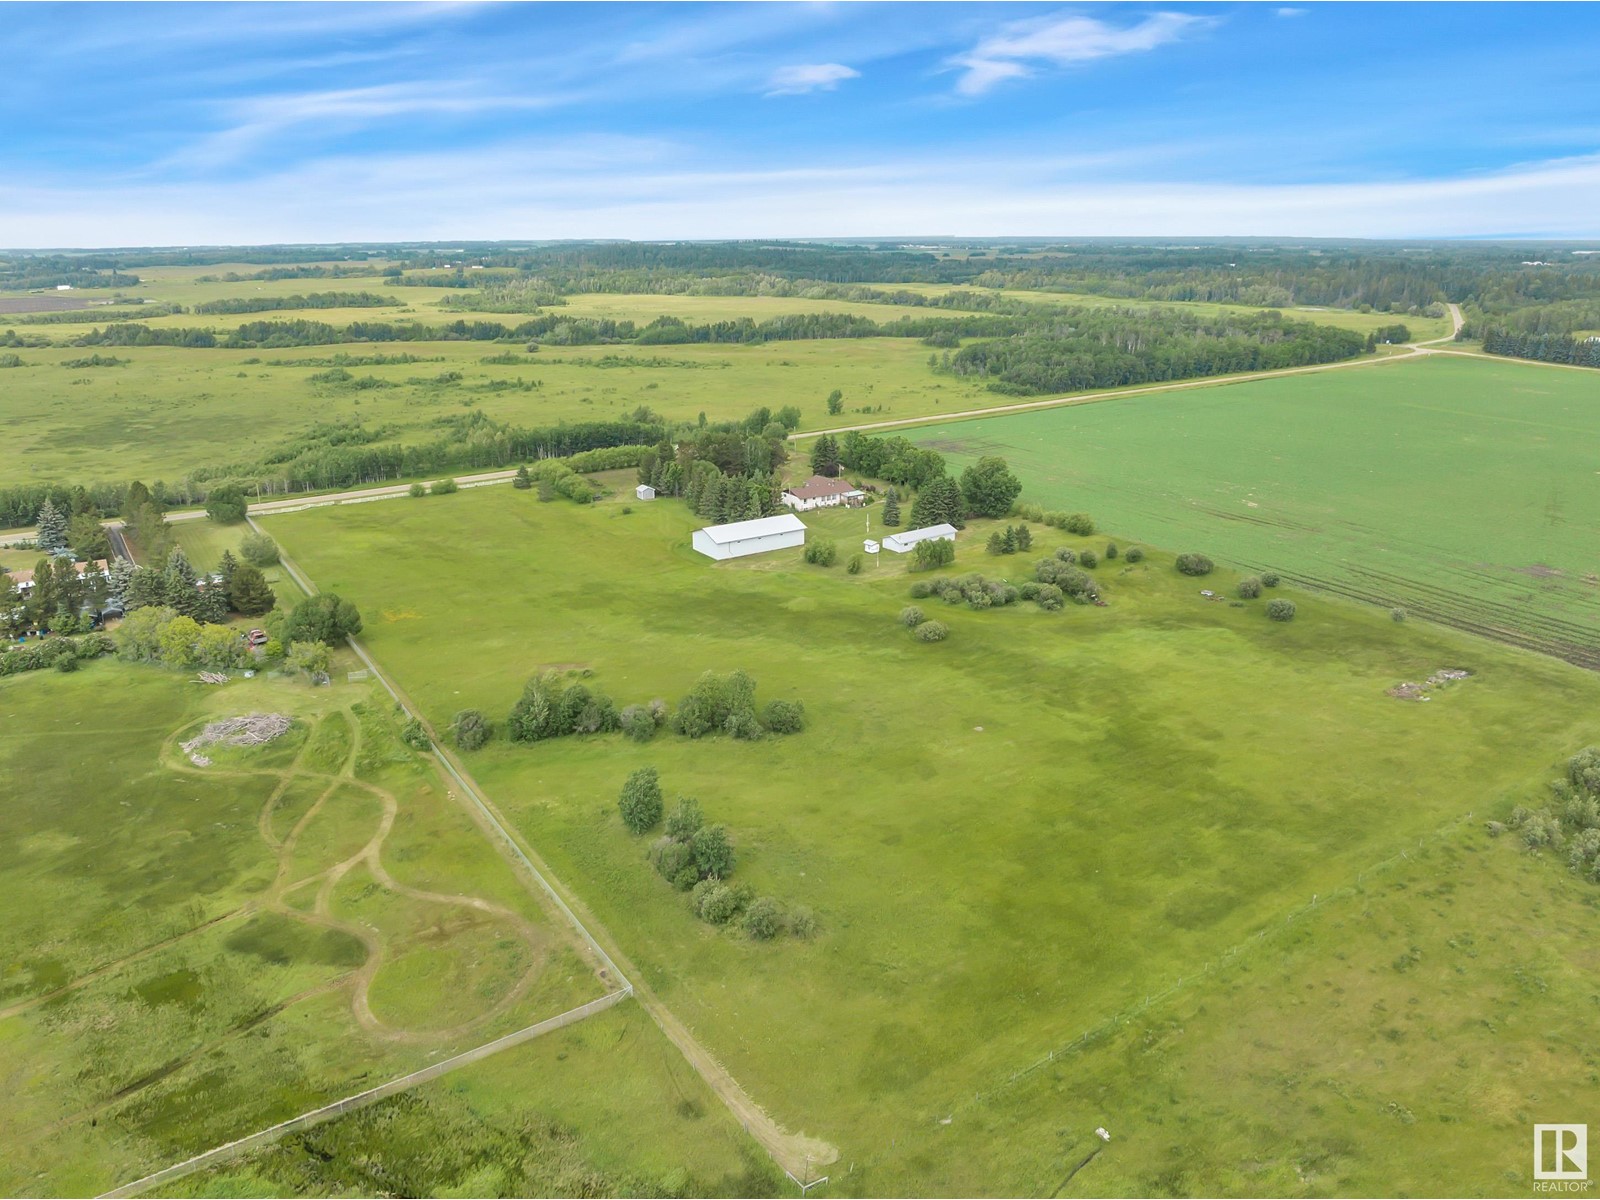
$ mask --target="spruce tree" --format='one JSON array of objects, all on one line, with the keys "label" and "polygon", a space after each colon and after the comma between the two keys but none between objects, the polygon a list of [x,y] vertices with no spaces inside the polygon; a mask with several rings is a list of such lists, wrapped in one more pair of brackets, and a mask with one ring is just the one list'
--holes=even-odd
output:
[{"label": "spruce tree", "polygon": [[841,467],[839,448],[836,439],[829,435],[824,435],[817,439],[813,447],[811,462],[811,467],[814,474],[829,477],[835,477],[839,474]]},{"label": "spruce tree", "polygon": [[162,587],[164,603],[182,615],[196,617],[199,606],[199,594],[197,586],[197,575],[181,547],[174,547],[169,556],[163,575]]},{"label": "spruce tree", "polygon": [[68,541],[68,517],[66,513],[57,508],[47,496],[37,514],[38,538],[38,548],[49,554],[67,547]]},{"label": "spruce tree", "polygon": [[532,480],[525,464],[519,466],[513,481],[513,487],[518,490],[530,490],[532,486]]},{"label": "spruce tree", "polygon": [[227,593],[222,585],[216,582],[208,582],[207,586],[197,591],[194,618],[202,624],[221,624],[227,621],[229,613],[229,605]]},{"label": "spruce tree", "polygon": [[901,509],[897,491],[892,486],[887,493],[882,516],[882,524],[887,527],[898,527],[901,523]]},{"label": "spruce tree", "polygon": [[245,616],[260,616],[275,608],[276,598],[263,573],[256,567],[241,564],[234,573],[228,591],[229,601],[234,610]]},{"label": "spruce tree", "polygon": [[133,564],[126,559],[118,557],[109,565],[109,578],[107,586],[107,598],[108,606],[126,611],[128,607],[128,595],[134,572]]}]

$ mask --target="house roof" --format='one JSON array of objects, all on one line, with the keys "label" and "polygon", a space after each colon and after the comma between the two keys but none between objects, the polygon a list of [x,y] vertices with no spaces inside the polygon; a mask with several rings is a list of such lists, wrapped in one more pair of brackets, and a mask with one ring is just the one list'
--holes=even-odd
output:
[{"label": "house roof", "polygon": [[786,493],[799,499],[813,499],[839,495],[861,494],[860,490],[845,480],[814,475],[804,483],[786,489]]},{"label": "house roof", "polygon": [[719,525],[708,526],[700,530],[715,544],[725,544],[787,532],[803,531],[807,528],[802,521],[791,513]]},{"label": "house roof", "polygon": [[[8,572],[11,579],[19,586],[33,583],[35,573],[33,569],[26,569]],[[106,559],[96,559],[93,564],[99,573],[106,573],[108,569]],[[84,561],[79,561],[74,564],[77,573],[81,576],[87,574],[89,564]]]},{"label": "house roof", "polygon": [[947,523],[939,524],[889,535],[883,540],[892,540],[902,544],[914,543],[919,541],[937,538],[954,538],[957,532],[954,526]]}]

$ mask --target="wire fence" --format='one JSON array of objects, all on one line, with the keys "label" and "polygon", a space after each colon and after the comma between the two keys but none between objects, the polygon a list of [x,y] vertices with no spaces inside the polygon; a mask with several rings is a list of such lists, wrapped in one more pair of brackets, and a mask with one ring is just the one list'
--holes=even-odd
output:
[{"label": "wire fence", "polygon": [[285,1136],[316,1126],[420,1085],[608,1009],[629,996],[631,990],[619,989],[602,997],[419,1070],[333,1102],[222,1145],[103,1193],[100,1199],[135,1196],[248,1151],[269,1145]]}]

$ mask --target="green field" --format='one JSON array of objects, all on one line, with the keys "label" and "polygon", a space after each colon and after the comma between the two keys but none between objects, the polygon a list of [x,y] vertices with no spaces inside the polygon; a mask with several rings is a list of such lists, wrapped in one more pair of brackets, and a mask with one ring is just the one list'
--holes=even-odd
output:
[{"label": "green field", "polygon": [[[401,501],[272,517],[263,523],[319,584],[354,599],[368,617],[364,640],[438,727],[468,705],[502,718],[526,678],[542,667],[584,667],[620,703],[680,698],[701,670],[743,667],[758,679],[760,698],[801,698],[810,724],[801,736],[748,743],[660,736],[643,747],[610,735],[517,747],[501,741],[467,759],[479,782],[615,937],[660,996],[782,1125],[838,1146],[830,1187],[844,1193],[1038,1193],[1056,1188],[1105,1110],[1084,1100],[1139,1095],[1143,1066],[1126,1055],[1063,1070],[1068,1103],[972,1119],[967,1107],[1045,1053],[1175,987],[1185,1003],[1206,994],[1218,1045],[1249,1034],[1226,1022],[1228,998],[1181,987],[1219,962],[1280,974],[1299,952],[1333,972],[1347,935],[1331,927],[1288,958],[1276,930],[1315,896],[1340,896],[1422,838],[1451,837],[1535,794],[1567,754],[1600,738],[1600,678],[1548,659],[1302,592],[1293,624],[1266,621],[1262,604],[1207,601],[1163,553],[1098,569],[1109,608],[938,610],[951,639],[920,645],[895,623],[911,578],[888,556],[858,576],[801,565],[797,551],[715,566],[688,548],[694,519],[680,503],[541,504],[507,486],[412,505]],[[623,831],[614,802],[624,775],[642,763],[659,767],[667,793],[694,794],[739,844],[738,879],[819,916],[818,936],[763,945],[699,923],[645,862],[645,843]],[[1274,1089],[1206,1096],[1208,1111],[1282,1179],[1294,1158],[1273,1141]],[[1474,1156],[1433,1190],[1496,1191],[1527,1155],[1520,1127],[1513,1145]],[[1039,552],[1018,560],[983,556],[986,522],[962,536],[959,568],[1018,578],[1052,545],[1103,546],[1038,530]],[[1467,667],[1473,677],[1422,705],[1393,700],[1385,689],[1443,666]],[[1468,1115],[1410,1127],[1430,1156],[1499,1128]],[[1252,1190],[1218,1157],[1183,1158],[1190,1175],[1165,1190]],[[1435,1055],[1409,1057],[1393,1095],[1423,1092],[1444,1076]],[[1394,916],[1432,939],[1456,920],[1440,903],[1410,905]],[[860,537],[861,512],[808,514],[815,534]],[[1345,1029],[1344,1054],[1375,1055],[1388,1044],[1379,1026]],[[1348,1148],[1347,1178],[1382,1180],[1380,1150]],[[1453,1034],[1457,1054],[1498,1035],[1467,1023]],[[1118,1183],[1086,1177],[1080,1190],[1139,1191],[1137,1171]],[[1252,1003],[1290,1004],[1293,980]],[[1556,884],[1551,905],[1576,903],[1583,894]],[[1528,866],[1511,858],[1506,887]]]},{"label": "green field", "polygon": [[979,454],[1002,454],[1025,481],[1027,497],[1048,506],[1090,510],[1103,528],[1172,548],[1200,550],[1252,569],[1270,567],[1300,581],[1600,667],[1600,470],[1592,450],[1600,436],[1600,379],[1579,372],[1442,356],[1375,369],[1311,374],[957,423],[913,432],[914,440],[943,451],[957,467]]},{"label": "green field", "polygon": [[[8,902],[0,943],[0,1071],[9,1082],[0,1106],[6,1146],[0,1184],[9,1194],[90,1194],[581,1004],[605,991],[558,918],[551,918],[438,783],[430,767],[398,741],[388,700],[371,684],[340,684],[325,691],[264,677],[204,688],[175,673],[102,661],[73,676],[45,672],[0,679],[0,776],[12,782],[0,799],[9,848],[0,875]],[[265,710],[295,717],[290,733],[259,749],[209,747],[210,764],[191,763],[178,746],[209,720]]]}]

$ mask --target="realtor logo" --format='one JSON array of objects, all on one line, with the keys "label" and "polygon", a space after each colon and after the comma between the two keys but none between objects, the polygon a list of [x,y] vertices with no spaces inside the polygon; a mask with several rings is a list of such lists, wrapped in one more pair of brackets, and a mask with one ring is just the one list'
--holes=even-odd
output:
[{"label": "realtor logo", "polygon": [[1534,1179],[1538,1181],[1586,1181],[1588,1177],[1587,1162],[1587,1124],[1535,1124],[1534,1129]]}]

